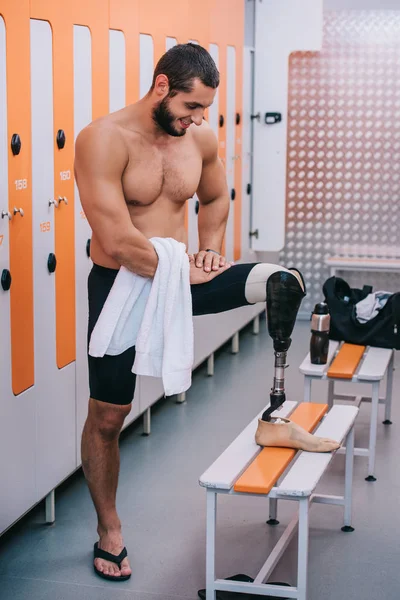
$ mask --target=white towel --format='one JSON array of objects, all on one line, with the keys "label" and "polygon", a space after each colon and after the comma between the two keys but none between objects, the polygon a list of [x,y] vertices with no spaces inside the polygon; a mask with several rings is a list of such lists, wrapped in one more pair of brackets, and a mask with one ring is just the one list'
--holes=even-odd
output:
[{"label": "white towel", "polygon": [[152,242],[158,255],[159,262],[153,280],[143,278],[122,267],[115,280],[91,336],[89,350],[91,356],[100,357],[106,354],[116,355],[135,345],[136,355],[132,371],[139,375],[162,377],[166,396],[185,392],[190,387],[194,355],[192,301],[190,287],[189,262],[185,245],[171,238],[151,238]]},{"label": "white towel", "polygon": [[356,311],[356,316],[357,320],[361,323],[365,323],[377,316],[380,310],[384,307],[392,293],[387,291],[377,291],[379,292],[372,293],[366,296],[363,300],[359,302],[355,305]]}]

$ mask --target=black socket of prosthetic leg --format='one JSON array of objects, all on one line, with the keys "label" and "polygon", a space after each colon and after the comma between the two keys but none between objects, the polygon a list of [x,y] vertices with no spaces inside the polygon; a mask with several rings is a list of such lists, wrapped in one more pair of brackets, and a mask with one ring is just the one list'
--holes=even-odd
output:
[{"label": "black socket of prosthetic leg", "polygon": [[267,422],[271,420],[271,416],[273,412],[279,408],[285,401],[286,399],[284,391],[283,393],[271,393],[270,396],[270,404],[269,408],[265,410],[262,416],[262,420]]},{"label": "black socket of prosthetic leg", "polygon": [[274,351],[277,352],[287,352],[291,345],[291,338],[286,338],[288,339],[274,339],[273,342]]}]

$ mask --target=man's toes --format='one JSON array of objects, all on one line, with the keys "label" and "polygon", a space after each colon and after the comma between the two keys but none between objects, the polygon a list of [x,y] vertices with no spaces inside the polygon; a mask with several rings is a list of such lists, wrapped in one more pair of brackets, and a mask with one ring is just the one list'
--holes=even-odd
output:
[{"label": "man's toes", "polygon": [[122,576],[126,576],[131,574],[131,569],[127,558],[126,558],[122,561],[121,566],[121,574]]}]

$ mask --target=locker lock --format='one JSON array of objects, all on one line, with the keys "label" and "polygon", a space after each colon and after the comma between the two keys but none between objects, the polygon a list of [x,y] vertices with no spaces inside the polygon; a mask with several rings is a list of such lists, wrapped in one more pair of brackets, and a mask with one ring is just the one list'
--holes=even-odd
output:
[{"label": "locker lock", "polygon": [[64,131],[61,129],[59,129],[56,137],[57,145],[60,150],[64,148],[66,140],[66,137]]},{"label": "locker lock", "polygon": [[197,200],[195,204],[195,214],[197,215],[199,212],[199,201]]},{"label": "locker lock", "polygon": [[233,188],[231,191],[231,200],[234,201],[236,197],[236,190]]},{"label": "locker lock", "polygon": [[1,284],[2,288],[4,291],[8,291],[10,289],[12,281],[11,275],[9,270],[5,269],[2,271],[1,280]]},{"label": "locker lock", "polygon": [[90,237],[87,241],[86,246],[86,253],[88,258],[90,258],[90,250],[91,244],[91,240]]},{"label": "locker lock", "polygon": [[265,124],[269,125],[273,125],[282,121],[282,114],[277,112],[267,112],[265,115]]},{"label": "locker lock", "polygon": [[19,154],[21,149],[22,144],[21,141],[20,136],[17,134],[13,134],[11,140],[11,149],[14,156]]},{"label": "locker lock", "polygon": [[240,113],[237,112],[236,114],[236,118],[235,119],[236,125],[239,125],[241,120],[241,116]]},{"label": "locker lock", "polygon": [[55,254],[54,253],[50,253],[48,257],[48,259],[47,264],[49,273],[53,273],[55,272],[57,263]]},{"label": "locker lock", "polygon": [[222,127],[224,126],[224,116],[221,114],[219,117],[219,126]]}]

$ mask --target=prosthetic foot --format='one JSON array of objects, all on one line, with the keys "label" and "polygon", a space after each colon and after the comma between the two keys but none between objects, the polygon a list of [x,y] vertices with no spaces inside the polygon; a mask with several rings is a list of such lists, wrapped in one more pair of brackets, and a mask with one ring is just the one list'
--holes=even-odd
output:
[{"label": "prosthetic foot", "polygon": [[329,452],[335,450],[341,446],[337,442],[314,436],[296,424],[287,419],[271,419],[271,414],[280,408],[286,399],[284,381],[287,353],[291,344],[291,335],[294,327],[301,302],[306,293],[304,281],[300,272],[295,269],[283,270],[274,271],[269,277],[266,284],[267,316],[268,331],[273,341],[275,360],[275,370],[273,384],[270,395],[270,406],[263,414],[259,422],[256,434],[256,443],[262,446],[273,446],[286,447],[316,452]]},{"label": "prosthetic foot", "polygon": [[286,447],[313,452],[330,452],[338,449],[341,445],[333,440],[312,435],[297,424],[287,419],[272,419],[268,422],[261,419],[259,421],[255,437],[256,443],[261,446]]}]

